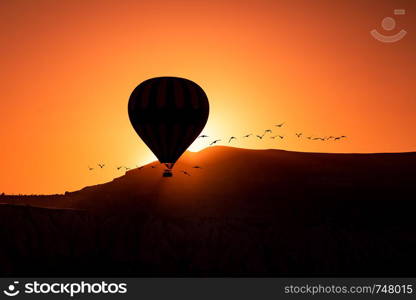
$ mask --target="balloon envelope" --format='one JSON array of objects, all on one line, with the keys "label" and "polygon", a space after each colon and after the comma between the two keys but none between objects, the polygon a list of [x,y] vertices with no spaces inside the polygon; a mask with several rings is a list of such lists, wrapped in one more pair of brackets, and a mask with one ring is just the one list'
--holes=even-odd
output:
[{"label": "balloon envelope", "polygon": [[200,86],[193,82],[187,79],[174,77],[157,77],[145,81],[138,85],[133,91],[129,99],[128,108],[129,117],[133,127],[139,136],[155,155],[161,163],[165,163],[171,169],[176,161],[198,136],[204,127],[207,121],[209,113],[209,104],[207,96]]}]

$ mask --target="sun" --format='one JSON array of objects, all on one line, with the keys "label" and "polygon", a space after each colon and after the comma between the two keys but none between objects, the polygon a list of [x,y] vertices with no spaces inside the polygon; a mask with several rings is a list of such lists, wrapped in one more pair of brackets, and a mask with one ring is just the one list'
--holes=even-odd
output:
[{"label": "sun", "polygon": [[197,138],[191,145],[188,149],[188,151],[193,152],[198,152],[205,148],[209,146],[207,138]]}]

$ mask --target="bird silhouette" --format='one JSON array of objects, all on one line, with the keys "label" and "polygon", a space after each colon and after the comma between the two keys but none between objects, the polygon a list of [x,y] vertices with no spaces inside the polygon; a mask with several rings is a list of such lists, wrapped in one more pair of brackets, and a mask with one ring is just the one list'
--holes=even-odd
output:
[{"label": "bird silhouette", "polygon": [[186,175],[189,176],[191,176],[189,173],[184,170],[181,171],[181,172]]},{"label": "bird silhouette", "polygon": [[94,169],[94,168],[88,167],[89,171],[95,170]]},{"label": "bird silhouette", "polygon": [[279,135],[277,136],[281,139],[284,139],[284,136]]},{"label": "bird silhouette", "polygon": [[202,167],[197,165],[195,166],[193,166],[193,168],[198,169],[202,169]]},{"label": "bird silhouette", "polygon": [[217,143],[218,142],[222,140],[220,139],[219,139],[212,141],[210,144],[210,146]]},{"label": "bird silhouette", "polygon": [[296,135],[299,139],[302,135],[302,133],[296,133]]},{"label": "bird silhouette", "polygon": [[202,135],[198,137],[201,138],[205,138],[210,137],[206,135]]},{"label": "bird silhouette", "polygon": [[102,169],[105,165],[106,164],[98,164],[98,166]]},{"label": "bird silhouette", "polygon": [[249,133],[251,134],[247,134],[243,136],[243,138],[247,138],[251,136],[253,134]]},{"label": "bird silhouette", "polygon": [[120,166],[116,168],[118,169],[116,170],[119,170],[124,167]]},{"label": "bird silhouette", "polygon": [[278,136],[272,136],[269,138],[274,139]]},{"label": "bird silhouette", "polygon": [[318,137],[316,137],[311,140],[319,140],[321,138]]},{"label": "bird silhouette", "polygon": [[308,136],[307,139],[311,140],[312,138],[312,136]]},{"label": "bird silhouette", "polygon": [[267,129],[263,132],[266,133],[272,133],[272,130],[271,129]]},{"label": "bird silhouette", "polygon": [[132,168],[126,167],[124,167],[126,171],[130,170]]},{"label": "bird silhouette", "polygon": [[277,124],[275,124],[275,126],[280,128],[281,127],[286,123],[284,121],[283,123]]},{"label": "bird silhouette", "polygon": [[234,139],[238,139],[236,137],[232,136],[231,136],[228,143],[229,143]]},{"label": "bird silhouette", "polygon": [[264,133],[263,135],[259,136],[261,135],[256,135],[257,138],[262,139],[264,137]]}]

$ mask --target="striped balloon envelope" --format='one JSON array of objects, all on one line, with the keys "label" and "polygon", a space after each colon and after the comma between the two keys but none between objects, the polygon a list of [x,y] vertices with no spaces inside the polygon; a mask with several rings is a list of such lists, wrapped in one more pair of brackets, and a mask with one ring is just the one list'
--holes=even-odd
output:
[{"label": "striped balloon envelope", "polygon": [[158,77],[149,79],[143,82],[136,87],[131,94],[128,105],[128,112],[131,123],[133,127],[139,136],[155,155],[161,163],[165,164],[167,168],[165,171],[164,176],[168,177],[172,176],[171,170],[178,159],[198,136],[204,127],[207,121],[209,113],[209,104],[207,96],[201,87],[195,83],[187,79],[175,77]]}]

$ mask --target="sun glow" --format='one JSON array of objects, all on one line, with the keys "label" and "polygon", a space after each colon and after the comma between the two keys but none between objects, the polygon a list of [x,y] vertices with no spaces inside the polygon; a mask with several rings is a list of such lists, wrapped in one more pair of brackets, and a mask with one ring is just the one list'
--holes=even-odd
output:
[{"label": "sun glow", "polygon": [[[125,172],[119,166],[131,168],[155,161],[155,157],[134,131],[127,116],[127,103],[131,92],[139,83],[151,77],[174,76],[189,78],[203,88],[210,102],[210,116],[202,133],[210,137],[196,139],[188,151],[201,151],[216,139],[221,139],[216,145],[258,149],[270,148],[311,152],[384,152],[413,151],[416,146],[414,135],[414,116],[416,109],[414,98],[414,80],[416,73],[414,54],[414,40],[410,36],[392,45],[381,44],[370,35],[369,29],[375,28],[396,4],[391,0],[361,2],[344,0],[336,1],[272,1],[268,0],[192,1],[183,0],[131,1],[41,1],[49,5],[28,1],[1,1],[0,7],[0,64],[2,68],[0,86],[3,95],[0,105],[2,116],[0,131],[0,193],[59,193],[111,179]],[[297,138],[294,132],[303,132],[305,136],[347,135],[348,139],[337,142],[323,142]],[[416,20],[411,13],[401,16],[397,27],[416,32]],[[261,140],[256,137],[269,128],[274,131]],[[284,139],[272,139],[273,135],[285,135]],[[105,169],[98,168],[96,163],[106,163]],[[286,121],[281,129],[272,126]],[[414,1],[405,8],[414,10]],[[242,137],[250,133],[254,134],[248,138]]]}]

